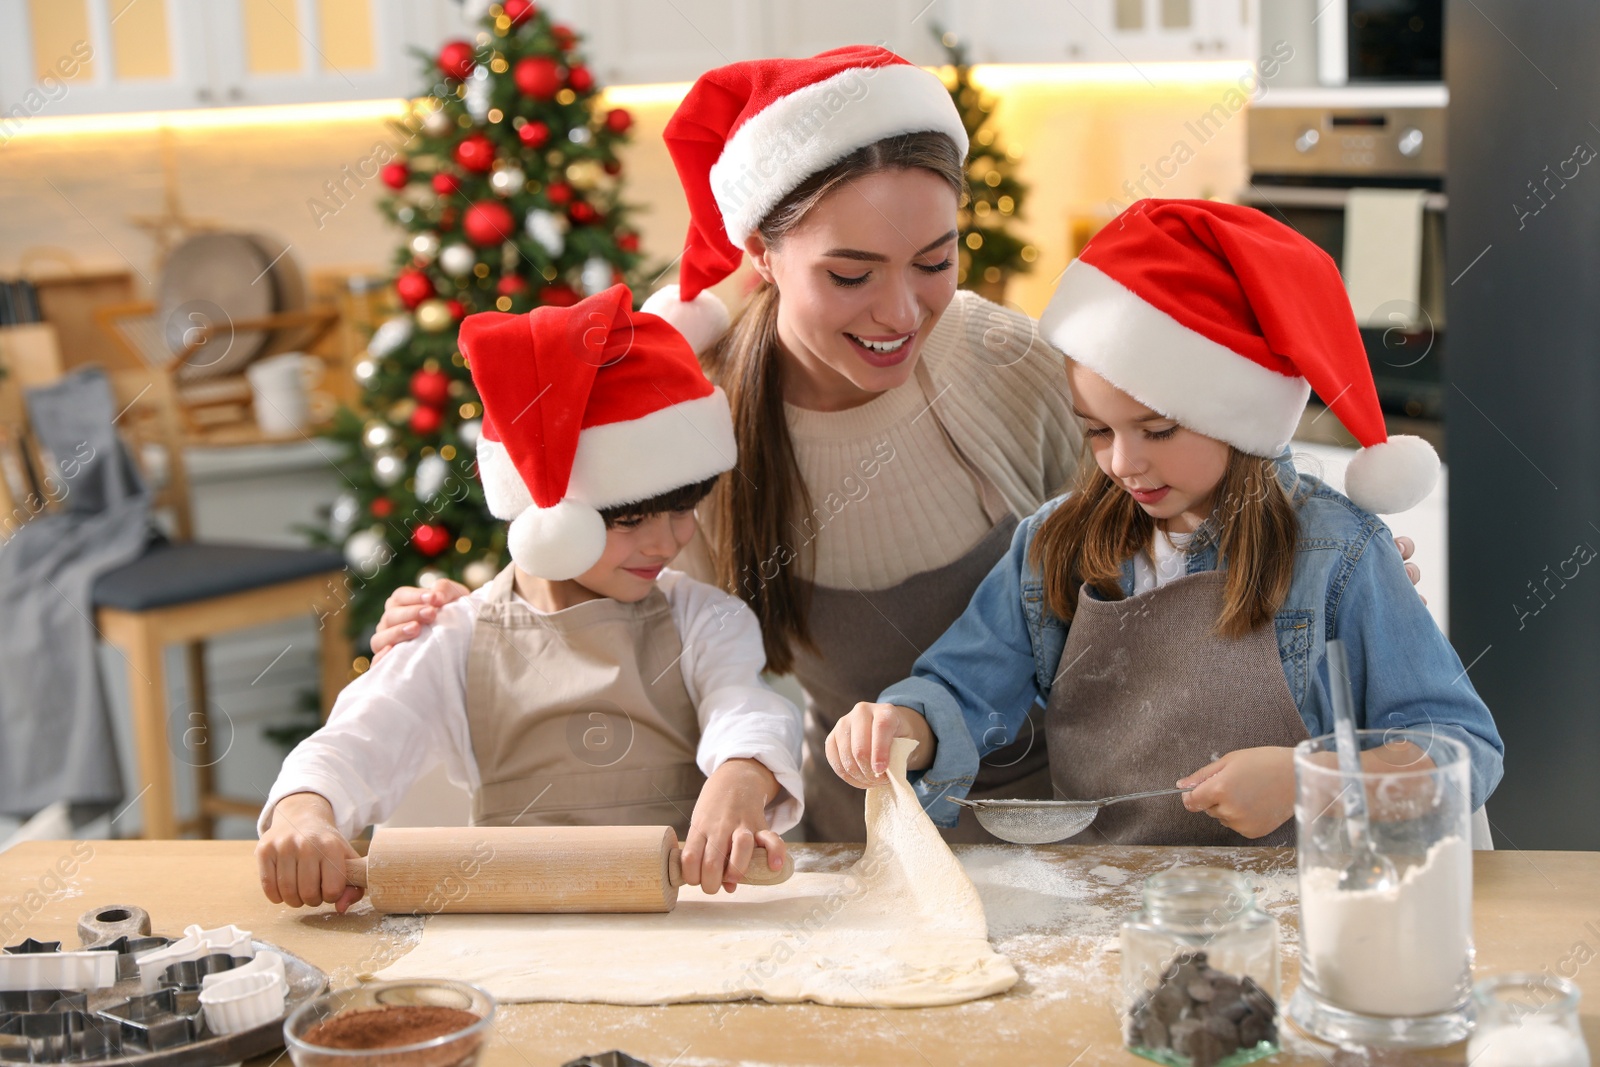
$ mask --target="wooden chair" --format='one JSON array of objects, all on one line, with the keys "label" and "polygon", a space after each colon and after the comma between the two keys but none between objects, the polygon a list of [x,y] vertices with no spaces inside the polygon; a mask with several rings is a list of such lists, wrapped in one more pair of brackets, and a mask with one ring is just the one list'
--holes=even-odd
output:
[{"label": "wooden chair", "polygon": [[[105,641],[117,648],[130,665],[131,714],[145,838],[168,838],[191,832],[210,838],[219,815],[258,816],[262,800],[222,796],[216,791],[209,715],[204,650],[207,638],[312,613],[319,617],[319,653],[324,715],[351,674],[351,651],[342,619],[344,559],[337,552],[195,541],[179,415],[170,379],[162,372],[110,373],[120,412],[117,424],[138,462],[152,445],[164,455],[164,476],[154,480],[146,470],[155,509],[170,514],[172,539],[151,546],[139,559],[101,576],[93,588],[96,627]],[[191,707],[185,713],[181,755],[195,770],[199,807],[194,817],[180,822],[175,811],[171,711],[168,707],[164,650],[170,644],[184,644]],[[0,418],[10,407],[0,395]]]}]

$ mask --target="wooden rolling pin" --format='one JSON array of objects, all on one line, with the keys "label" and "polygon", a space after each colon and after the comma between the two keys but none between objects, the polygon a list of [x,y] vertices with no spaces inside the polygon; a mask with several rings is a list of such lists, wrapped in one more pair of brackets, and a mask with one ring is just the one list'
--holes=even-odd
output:
[{"label": "wooden rolling pin", "polygon": [[[386,913],[599,913],[670,912],[682,885],[681,850],[673,828],[660,826],[573,827],[477,827],[381,828],[375,831],[367,857],[347,862],[347,882],[366,888],[374,910]],[[780,871],[768,869],[766,849],[757,846],[741,884],[768,885],[786,881],[794,870],[787,855]]]}]

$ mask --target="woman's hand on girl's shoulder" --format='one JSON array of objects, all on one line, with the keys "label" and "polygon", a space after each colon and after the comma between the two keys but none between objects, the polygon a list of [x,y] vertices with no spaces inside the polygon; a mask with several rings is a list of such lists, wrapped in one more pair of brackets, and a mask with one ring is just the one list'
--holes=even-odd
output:
[{"label": "woman's hand on girl's shoulder", "polygon": [[411,586],[398,587],[385,601],[385,609],[372,639],[373,662],[377,661],[392,648],[419,635],[423,627],[436,621],[440,608],[469,594],[470,590],[462,584],[449,579],[441,579],[427,589]]},{"label": "woman's hand on girl's shoulder", "polygon": [[[1415,550],[1415,543],[1410,537],[1400,536],[1395,538],[1396,546],[1404,563],[1406,572],[1414,586],[1420,585],[1421,573],[1419,566],[1411,560]],[[1422,600],[1426,604],[1426,597],[1422,596]]]}]

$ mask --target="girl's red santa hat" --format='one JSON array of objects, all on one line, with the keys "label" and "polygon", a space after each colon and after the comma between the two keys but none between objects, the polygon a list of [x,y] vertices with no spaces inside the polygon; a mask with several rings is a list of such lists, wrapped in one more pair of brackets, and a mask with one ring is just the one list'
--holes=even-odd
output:
[{"label": "girl's red santa hat", "polygon": [[1334,261],[1313,243],[1255,208],[1206,201],[1149,199],[1133,204],[1099,232],[1066,270],[1041,320],[1041,331],[1052,345],[1144,404],[1187,427],[1253,455],[1275,457],[1287,447],[1313,389],[1362,446],[1345,473],[1346,494],[1362,509],[1385,514],[1405,511],[1421,501],[1437,483],[1440,466],[1435,450],[1420,437],[1387,435],[1365,349],[1343,282]]},{"label": "girl's red santa hat", "polygon": [[699,352],[724,333],[730,320],[726,308],[708,289],[738,269],[745,241],[784,198],[815,174],[864,147],[896,135],[935,131],[949,136],[965,156],[968,135],[946,87],[937,76],[880,47],[859,45],[831,50],[807,59],[767,59],[737,63],[709,71],[696,80],[663,132],[690,206],[691,222],[681,261],[678,285],[665,286],[646,301],[644,309],[664,317],[682,331]]},{"label": "girl's red santa hat", "polygon": [[707,380],[685,338],[656,315],[632,311],[632,294],[620,284],[569,307],[540,307],[524,315],[490,312],[471,315],[462,324],[458,340],[485,408],[477,449],[478,470],[491,513],[511,523],[507,542],[513,561],[531,575],[552,580],[574,579],[600,560],[607,539],[600,509],[640,502],[705,480],[733,468],[737,451],[726,394]]}]

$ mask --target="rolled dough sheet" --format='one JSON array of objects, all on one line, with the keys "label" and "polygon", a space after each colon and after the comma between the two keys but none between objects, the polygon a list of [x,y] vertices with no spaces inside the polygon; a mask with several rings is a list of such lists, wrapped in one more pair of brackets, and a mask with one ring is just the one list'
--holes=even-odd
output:
[{"label": "rolled dough sheet", "polygon": [[740,886],[733,895],[683,887],[675,910],[667,914],[587,915],[436,915],[428,918],[417,948],[375,976],[380,979],[444,977],[478,983],[502,1001],[557,1001],[646,1004],[759,998],[774,1002],[810,1001],[844,1006],[911,1007],[959,1003],[1006,990],[1017,981],[1017,971],[989,945],[985,915],[977,891],[924,812],[906,779],[906,761],[915,741],[895,740],[888,783],[866,791],[867,843],[862,859],[843,873],[800,872],[778,886]]}]

